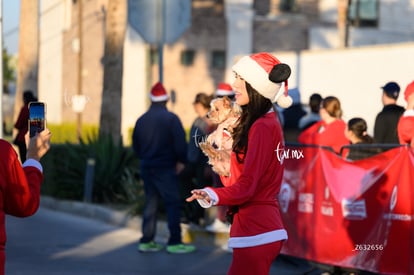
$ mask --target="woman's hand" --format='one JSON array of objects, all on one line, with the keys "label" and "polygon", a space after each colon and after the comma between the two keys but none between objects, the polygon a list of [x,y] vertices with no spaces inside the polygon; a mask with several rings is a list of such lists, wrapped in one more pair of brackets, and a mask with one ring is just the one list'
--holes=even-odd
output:
[{"label": "woman's hand", "polygon": [[27,159],[34,159],[38,161],[44,156],[49,149],[50,147],[50,141],[51,133],[48,128],[42,131],[43,132],[38,133],[33,137],[29,139],[28,134],[27,132],[26,137],[26,142],[28,139]]},{"label": "woman's hand", "polygon": [[188,202],[190,202],[194,200],[204,200],[208,203],[210,203],[211,199],[209,195],[204,191],[200,189],[195,189],[191,191],[192,195],[185,200]]}]

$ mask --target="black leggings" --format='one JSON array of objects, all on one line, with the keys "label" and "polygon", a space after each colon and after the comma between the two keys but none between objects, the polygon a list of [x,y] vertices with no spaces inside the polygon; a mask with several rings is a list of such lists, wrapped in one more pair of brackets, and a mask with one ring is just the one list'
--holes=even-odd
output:
[{"label": "black leggings", "polygon": [[23,163],[26,159],[27,149],[26,144],[27,143],[23,142],[18,141],[20,142],[15,142],[15,145],[19,146],[18,147],[20,158],[21,162]]}]

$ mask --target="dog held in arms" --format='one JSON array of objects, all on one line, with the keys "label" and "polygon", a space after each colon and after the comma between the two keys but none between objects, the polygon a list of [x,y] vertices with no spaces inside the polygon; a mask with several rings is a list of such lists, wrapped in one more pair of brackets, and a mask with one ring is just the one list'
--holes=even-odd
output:
[{"label": "dog held in arms", "polygon": [[218,174],[224,176],[230,176],[230,158],[232,149],[233,141],[232,135],[234,127],[237,125],[241,112],[241,107],[226,97],[217,98],[213,100],[210,105],[210,110],[207,116],[213,122],[217,124],[216,130],[206,137],[205,141],[198,143],[202,151],[209,159],[208,163],[212,166],[212,170]]}]

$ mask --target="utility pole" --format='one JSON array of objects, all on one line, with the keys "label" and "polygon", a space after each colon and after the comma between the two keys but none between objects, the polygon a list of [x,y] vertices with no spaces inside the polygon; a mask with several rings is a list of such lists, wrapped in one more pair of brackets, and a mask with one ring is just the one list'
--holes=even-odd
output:
[{"label": "utility pole", "polygon": [[[164,20],[159,20],[157,26],[157,30],[158,36],[160,39],[160,41],[158,45],[158,51],[159,81],[161,83],[163,83],[163,63],[164,65],[163,58],[163,50],[165,38],[165,24]],[[157,2],[157,13],[158,13],[157,17],[160,18],[166,18],[166,15],[165,0],[163,0]]]},{"label": "utility pole", "polygon": [[[351,0],[348,0],[346,10],[346,15],[345,30],[344,45],[347,49],[349,46],[349,32],[350,27],[349,12],[349,8],[351,4]],[[358,6],[358,8],[359,11],[359,8]],[[359,1],[358,4],[359,5]]]},{"label": "utility pole", "polygon": [[338,16],[337,25],[339,37],[339,48],[343,48],[347,47],[348,41],[348,32],[347,28],[348,18],[348,0],[338,0],[337,4],[338,6]]}]

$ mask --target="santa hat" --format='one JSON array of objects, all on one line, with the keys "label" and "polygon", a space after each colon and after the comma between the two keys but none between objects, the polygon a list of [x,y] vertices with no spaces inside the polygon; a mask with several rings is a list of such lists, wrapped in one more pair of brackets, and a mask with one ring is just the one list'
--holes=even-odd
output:
[{"label": "santa hat", "polygon": [[231,86],[232,85],[230,85],[226,83],[222,82],[220,83],[219,83],[216,91],[215,92],[215,96],[221,97],[224,96],[234,96],[234,92]]},{"label": "santa hat", "polygon": [[[268,53],[262,52],[243,57],[231,68],[247,82],[258,92],[265,97],[278,104],[281,108],[286,108],[292,105],[292,99],[288,94],[288,79],[291,73],[290,67],[286,64],[281,63],[276,57]],[[284,90],[280,89],[284,82]]]},{"label": "santa hat", "polygon": [[405,100],[408,102],[408,98],[413,94],[414,94],[414,81],[413,81],[409,84],[408,84],[405,90],[404,95]]},{"label": "santa hat", "polygon": [[158,82],[152,87],[151,91],[150,96],[152,102],[157,102],[166,101],[170,98],[169,97],[163,85],[159,82]]}]

